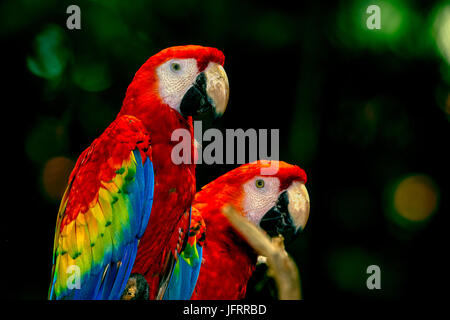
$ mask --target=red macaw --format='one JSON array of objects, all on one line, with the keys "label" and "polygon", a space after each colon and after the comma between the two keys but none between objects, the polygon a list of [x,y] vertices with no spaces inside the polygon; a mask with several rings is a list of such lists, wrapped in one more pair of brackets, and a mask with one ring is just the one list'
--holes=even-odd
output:
[{"label": "red macaw", "polygon": [[[181,254],[172,273],[169,284],[164,294],[164,299],[241,299],[245,297],[247,283],[256,266],[257,255],[231,225],[221,211],[227,205],[232,205],[250,221],[264,229],[271,237],[280,234],[288,238],[293,236],[305,227],[309,214],[309,198],[305,185],[307,178],[305,172],[297,166],[277,161],[259,161],[243,165],[229,172],[203,187],[195,196],[192,206],[192,219],[190,233],[186,248]],[[261,175],[261,168],[275,168],[274,164],[279,167],[275,175]]]},{"label": "red macaw", "polygon": [[195,193],[195,163],[193,158],[189,163],[175,164],[171,156],[172,149],[178,142],[171,139],[174,129],[186,129],[191,134],[191,150],[194,150],[192,116],[212,109],[216,115],[221,115],[225,110],[228,99],[228,80],[223,68],[224,54],[215,48],[189,45],[168,48],[149,58],[140,68],[129,86],[121,109],[116,119],[80,156],[71,175],[59,209],[55,234],[52,275],[48,299],[119,299],[124,289],[132,270],[144,276],[149,284],[149,298],[155,298],[165,276],[169,276],[179,247],[189,229],[189,209]]}]

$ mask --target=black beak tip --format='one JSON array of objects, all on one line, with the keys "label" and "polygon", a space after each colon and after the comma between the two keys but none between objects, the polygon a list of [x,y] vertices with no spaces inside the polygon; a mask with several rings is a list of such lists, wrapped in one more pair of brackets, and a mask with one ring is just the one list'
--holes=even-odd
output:
[{"label": "black beak tip", "polygon": [[180,104],[180,111],[183,116],[194,116],[203,114],[209,111],[214,109],[213,103],[206,93],[206,76],[202,71],[197,77],[195,82],[192,86],[186,93],[183,98]]},{"label": "black beak tip", "polygon": [[301,228],[297,228],[294,224],[288,210],[289,199],[288,198],[287,192],[283,192],[279,197],[276,205],[269,210],[264,216],[261,220],[260,227],[267,232],[270,237],[275,237],[281,234],[284,238],[286,243],[292,242],[298,234]]}]

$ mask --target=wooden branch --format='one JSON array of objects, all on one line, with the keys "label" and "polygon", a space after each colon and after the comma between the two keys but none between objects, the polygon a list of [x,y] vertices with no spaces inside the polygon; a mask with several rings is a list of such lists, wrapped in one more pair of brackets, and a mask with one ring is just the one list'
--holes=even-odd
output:
[{"label": "wooden branch", "polygon": [[278,291],[278,298],[281,300],[301,300],[300,278],[296,264],[284,249],[283,237],[279,237],[272,239],[266,235],[262,229],[254,225],[237,212],[232,206],[226,206],[222,212],[229,220],[231,224],[256,252],[260,255],[267,257],[267,263],[270,272],[273,276],[277,285]]}]

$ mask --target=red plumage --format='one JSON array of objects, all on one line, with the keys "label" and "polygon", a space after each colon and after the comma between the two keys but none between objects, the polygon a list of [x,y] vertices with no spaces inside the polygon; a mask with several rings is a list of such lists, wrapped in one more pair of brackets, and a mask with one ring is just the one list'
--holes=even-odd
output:
[{"label": "red plumage", "polygon": [[136,147],[140,149],[144,160],[144,153],[152,160],[155,179],[154,200],[147,229],[140,241],[133,271],[144,275],[150,286],[150,299],[155,298],[160,284],[160,277],[164,271],[168,253],[175,250],[179,241],[178,227],[186,233],[189,223],[188,212],[196,191],[195,182],[195,163],[194,159],[188,164],[175,165],[171,159],[171,150],[178,142],[171,141],[172,132],[177,129],[187,129],[191,134],[192,155],[194,152],[194,136],[191,116],[185,117],[163,102],[159,94],[158,79],[156,72],[157,67],[169,59],[196,58],[199,72],[204,70],[210,61],[223,65],[224,59],[223,53],[217,49],[191,45],[168,48],[149,58],[136,73],[132,82],[129,86],[120,112],[115,120],[106,130],[80,157],[70,178],[73,183],[71,190],[71,196],[66,208],[66,215],[61,225],[61,230],[80,213],[86,212],[98,196],[99,184],[103,181],[111,181],[122,163]]},{"label": "red plumage", "polygon": [[130,152],[137,148],[140,150],[142,159],[149,158],[152,162],[152,155],[148,133],[140,120],[132,116],[123,116],[117,118],[105,131],[102,135],[93,142],[80,156],[70,176],[69,181],[72,185],[68,196],[69,200],[66,207],[65,216],[61,224],[60,229],[62,231],[64,227],[78,216],[78,214],[84,214],[91,206],[97,202],[98,192],[102,181],[111,181],[116,174],[116,172],[122,165],[123,160],[129,157]]},{"label": "red plumage", "polygon": [[164,104],[159,95],[157,83],[156,67],[170,59],[196,58],[199,71],[204,69],[210,61],[223,65],[224,59],[223,53],[217,49],[198,46],[184,46],[168,48],[150,58],[138,71],[129,87],[119,116],[126,114],[135,116],[142,120],[150,135],[152,148],[155,178],[154,202],[147,229],[140,241],[134,266],[132,272],[143,274],[149,284],[150,289],[149,294],[150,299],[156,298],[160,280],[167,258],[168,253],[175,250],[179,239],[178,229],[181,228],[186,233],[189,225],[189,215],[185,214],[189,209],[196,191],[195,182],[195,163],[193,158],[190,164],[175,165],[171,159],[171,152],[177,142],[171,141],[171,135],[174,130],[182,128],[190,131],[191,137],[192,154],[194,154],[194,139],[192,117],[185,118],[175,110]]}]

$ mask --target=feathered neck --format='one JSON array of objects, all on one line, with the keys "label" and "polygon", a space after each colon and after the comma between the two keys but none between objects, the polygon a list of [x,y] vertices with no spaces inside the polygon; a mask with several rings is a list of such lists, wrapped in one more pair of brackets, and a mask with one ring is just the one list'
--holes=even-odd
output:
[{"label": "feathered neck", "polygon": [[[202,266],[198,282],[194,296],[194,299],[241,299],[245,297],[247,284],[255,268],[257,256],[255,252],[233,228],[230,224],[225,216],[221,213],[220,207],[211,210],[203,209],[202,214],[206,227],[206,235],[204,245]],[[209,281],[220,273],[224,279],[220,281]]]}]

